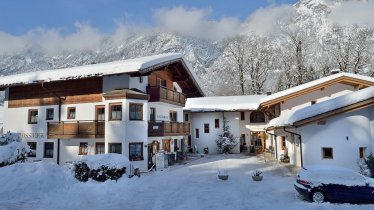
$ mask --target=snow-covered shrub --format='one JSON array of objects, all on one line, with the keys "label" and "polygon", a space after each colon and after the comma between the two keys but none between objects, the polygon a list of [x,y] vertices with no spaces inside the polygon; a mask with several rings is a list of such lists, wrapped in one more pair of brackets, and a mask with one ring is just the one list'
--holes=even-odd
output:
[{"label": "snow-covered shrub", "polygon": [[366,158],[359,161],[358,164],[358,165],[360,169],[360,173],[368,177],[374,178],[374,157],[373,152],[366,157]]},{"label": "snow-covered shrub", "polygon": [[0,167],[11,165],[17,162],[23,162],[27,159],[27,155],[30,151],[30,147],[25,143],[21,141],[19,135],[13,133],[7,132],[7,133],[0,136]]},{"label": "snow-covered shrub", "polygon": [[235,136],[230,132],[230,128],[227,120],[224,120],[223,133],[218,135],[218,139],[216,140],[217,148],[219,153],[230,153],[232,149],[234,149],[237,145],[238,144],[237,137],[233,137]]},{"label": "snow-covered shrub", "polygon": [[101,182],[104,182],[109,179],[113,180],[117,180],[122,177],[122,175],[126,173],[126,168],[129,164],[129,160],[123,155],[117,154],[101,154],[97,155],[82,156],[82,159],[74,162],[74,167],[75,177],[79,180],[85,182],[91,179]]}]

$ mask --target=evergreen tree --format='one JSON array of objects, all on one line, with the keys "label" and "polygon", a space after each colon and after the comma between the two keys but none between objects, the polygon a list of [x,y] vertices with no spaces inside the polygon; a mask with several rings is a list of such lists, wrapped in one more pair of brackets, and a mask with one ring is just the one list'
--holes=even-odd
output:
[{"label": "evergreen tree", "polygon": [[238,144],[237,137],[233,137],[235,136],[230,132],[230,128],[226,119],[224,119],[223,122],[223,133],[218,135],[218,139],[216,141],[218,152],[223,153],[230,153],[232,149],[234,149],[237,145]]}]

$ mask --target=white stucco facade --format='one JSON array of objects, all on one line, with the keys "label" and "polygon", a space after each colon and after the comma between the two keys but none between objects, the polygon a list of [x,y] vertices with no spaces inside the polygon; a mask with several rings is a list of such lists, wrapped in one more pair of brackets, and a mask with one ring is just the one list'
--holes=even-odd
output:
[{"label": "white stucco facade", "polygon": [[[225,111],[223,112],[197,112],[187,113],[189,116],[191,124],[191,131],[192,147],[196,146],[198,152],[203,152],[204,148],[208,148],[210,154],[216,154],[218,150],[216,143],[216,140],[223,131],[223,123],[225,118],[230,128],[230,132],[235,136],[238,143],[236,147],[230,152],[235,153],[240,153],[240,145],[243,145],[244,141],[246,146],[251,145],[251,132],[264,132],[264,128],[266,124],[267,116],[265,123],[250,123],[250,117],[251,111],[244,111],[244,119],[242,120],[240,111],[233,112]],[[209,124],[209,133],[205,133],[204,126],[205,124]],[[216,129],[216,118],[219,122],[219,125]],[[199,136],[197,139],[196,130],[198,128]],[[245,139],[241,138],[245,135]]]}]

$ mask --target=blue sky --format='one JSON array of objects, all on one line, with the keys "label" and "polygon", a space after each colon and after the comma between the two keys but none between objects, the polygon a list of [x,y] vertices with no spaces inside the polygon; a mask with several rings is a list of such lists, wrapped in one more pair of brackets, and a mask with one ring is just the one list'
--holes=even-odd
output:
[{"label": "blue sky", "polygon": [[155,25],[155,12],[161,8],[171,9],[180,6],[188,10],[195,9],[202,9],[210,12],[207,18],[214,20],[230,17],[243,21],[253,12],[261,8],[268,7],[272,5],[293,4],[298,0],[2,0],[0,3],[0,31],[13,35],[22,35],[33,29],[38,28],[50,29],[51,28],[59,30],[60,33],[67,34],[74,32],[76,28],[75,23],[84,23],[93,27],[103,33],[111,33],[117,28],[118,22],[134,25],[147,26],[151,26]]}]

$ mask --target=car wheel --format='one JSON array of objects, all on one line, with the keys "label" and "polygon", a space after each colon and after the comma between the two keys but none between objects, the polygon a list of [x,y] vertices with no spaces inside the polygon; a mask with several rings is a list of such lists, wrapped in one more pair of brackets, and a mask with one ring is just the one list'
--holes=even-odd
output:
[{"label": "car wheel", "polygon": [[312,195],[312,198],[313,202],[319,203],[323,203],[325,200],[325,195],[322,191],[316,190],[318,191],[314,191]]}]

